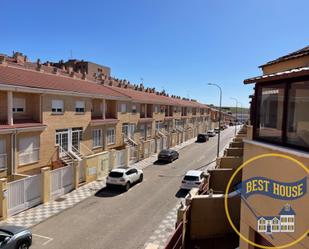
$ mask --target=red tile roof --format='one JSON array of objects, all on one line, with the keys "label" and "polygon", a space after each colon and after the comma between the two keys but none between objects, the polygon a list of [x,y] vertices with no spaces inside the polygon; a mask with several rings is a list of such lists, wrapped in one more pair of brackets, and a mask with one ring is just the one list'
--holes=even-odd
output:
[{"label": "red tile roof", "polygon": [[107,98],[126,98],[126,96],[105,86],[99,85],[94,82],[89,81],[80,79],[75,79],[68,76],[64,76],[30,70],[8,66],[0,66],[0,84],[3,84],[15,86],[29,87],[34,88],[52,90],[56,90],[68,92],[78,93],[94,95],[101,95]]}]

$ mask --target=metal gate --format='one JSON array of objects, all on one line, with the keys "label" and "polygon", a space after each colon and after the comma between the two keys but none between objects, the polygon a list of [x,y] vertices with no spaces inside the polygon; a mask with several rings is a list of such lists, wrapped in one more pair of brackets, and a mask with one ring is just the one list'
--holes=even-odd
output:
[{"label": "metal gate", "polygon": [[69,166],[64,167],[51,171],[51,199],[54,200],[63,195],[69,192],[73,189],[73,166],[71,165]]},{"label": "metal gate", "polygon": [[163,149],[167,149],[168,147],[168,138],[167,137],[163,137]]},{"label": "metal gate", "polygon": [[16,214],[32,207],[41,203],[42,199],[42,175],[41,174],[32,176],[8,183],[7,185],[8,189],[8,215],[10,216]]},{"label": "metal gate", "polygon": [[85,165],[82,163],[80,163],[79,168],[79,182],[81,183],[85,181],[86,180]]},{"label": "metal gate", "polygon": [[126,151],[124,150],[119,150],[114,153],[116,153],[115,164],[116,167],[120,167],[125,166],[125,159]]},{"label": "metal gate", "polygon": [[156,150],[156,145],[155,140],[151,140],[150,143],[150,155],[154,154]]},{"label": "metal gate", "polygon": [[137,152],[138,154],[137,146],[130,146],[129,150],[130,156],[130,162],[128,163],[133,164],[136,162],[137,162]]}]

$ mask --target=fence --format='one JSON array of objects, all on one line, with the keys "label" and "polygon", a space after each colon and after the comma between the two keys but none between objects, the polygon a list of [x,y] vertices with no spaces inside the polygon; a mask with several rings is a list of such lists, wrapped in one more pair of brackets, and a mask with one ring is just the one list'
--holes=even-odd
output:
[{"label": "fence", "polygon": [[150,143],[150,155],[154,154],[156,151],[156,144],[155,140],[151,140]]},{"label": "fence", "polygon": [[82,163],[80,163],[79,170],[79,182],[81,183],[85,181],[86,179],[86,168],[84,164]]},{"label": "fence", "polygon": [[73,165],[68,166],[64,167],[51,171],[51,183],[50,181],[51,187],[51,199],[54,200],[63,195],[66,193],[70,192],[73,188]]},{"label": "fence", "polygon": [[119,150],[115,151],[116,155],[115,160],[115,167],[120,167],[125,166],[125,161],[126,151],[124,148],[123,150]]},{"label": "fence", "polygon": [[8,183],[7,185],[8,191],[8,215],[13,215],[39,204],[42,202],[42,175],[41,174],[32,176]]},{"label": "fence", "polygon": [[130,162],[128,163],[132,164],[136,162],[137,162],[138,159],[137,154],[138,153],[137,146],[130,146],[129,150],[130,156]]}]

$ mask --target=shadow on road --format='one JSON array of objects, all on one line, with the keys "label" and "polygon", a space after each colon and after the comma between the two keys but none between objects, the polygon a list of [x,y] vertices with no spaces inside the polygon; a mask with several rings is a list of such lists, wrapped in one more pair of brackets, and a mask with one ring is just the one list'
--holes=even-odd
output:
[{"label": "shadow on road", "polygon": [[125,192],[125,190],[117,186],[113,187],[108,187],[110,188],[105,187],[96,192],[95,195],[96,197],[107,198],[114,197],[119,195]]},{"label": "shadow on road", "polygon": [[157,165],[165,165],[170,163],[165,161],[160,161],[158,160],[156,161],[152,164]]},{"label": "shadow on road", "polygon": [[189,190],[179,189],[175,195],[175,197],[180,198],[185,198],[185,197],[189,192]]}]

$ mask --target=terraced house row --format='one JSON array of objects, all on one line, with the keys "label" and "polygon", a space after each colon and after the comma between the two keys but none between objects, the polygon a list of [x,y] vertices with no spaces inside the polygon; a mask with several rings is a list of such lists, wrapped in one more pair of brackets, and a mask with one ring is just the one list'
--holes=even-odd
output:
[{"label": "terraced house row", "polygon": [[[174,146],[191,138],[208,129],[217,127],[218,117],[218,111],[196,101],[169,95],[164,92],[158,92],[154,89],[146,88],[142,85],[134,85],[124,80],[119,80],[110,76],[110,69],[90,62],[71,60],[65,62],[53,63],[47,62],[42,64],[39,59],[36,63],[28,61],[27,57],[20,53],[13,53],[14,56],[0,55],[0,177],[7,177],[8,181],[19,179],[24,175],[38,175],[44,167],[48,166],[52,170],[77,163],[80,169],[79,174],[80,181],[90,181],[107,173],[111,168],[129,164],[145,158],[162,149]],[[233,118],[229,115],[222,112],[222,119],[228,122]]]}]

